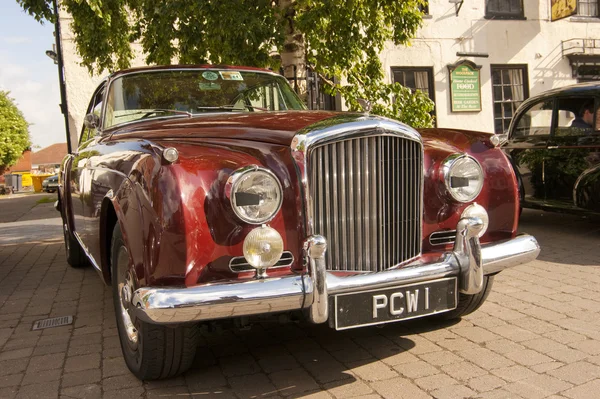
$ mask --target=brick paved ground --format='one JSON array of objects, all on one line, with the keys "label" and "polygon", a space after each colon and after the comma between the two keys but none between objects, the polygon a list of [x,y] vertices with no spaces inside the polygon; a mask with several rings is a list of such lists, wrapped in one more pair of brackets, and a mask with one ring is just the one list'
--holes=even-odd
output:
[{"label": "brick paved ground", "polygon": [[[143,383],[129,374],[121,357],[110,293],[92,269],[76,270],[66,266],[62,241],[0,246],[0,397],[129,398],[139,397],[260,398],[273,397],[342,398],[353,397],[376,398],[598,398],[600,389],[600,224],[573,217],[524,211],[521,229],[535,234],[544,248],[539,261],[503,272],[496,279],[494,292],[478,312],[444,328],[423,321],[338,332],[323,326],[287,325],[257,325],[248,330],[206,333],[194,368],[184,376],[166,381]],[[34,320],[60,315],[75,315],[75,325],[39,331],[30,331]],[[60,227],[48,225],[45,230],[51,239],[60,236]]]}]

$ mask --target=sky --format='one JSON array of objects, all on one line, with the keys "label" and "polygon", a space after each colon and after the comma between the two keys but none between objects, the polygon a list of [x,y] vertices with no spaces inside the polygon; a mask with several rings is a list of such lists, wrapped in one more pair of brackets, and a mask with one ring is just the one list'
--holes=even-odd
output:
[{"label": "sky", "polygon": [[54,143],[66,142],[64,117],[59,110],[60,96],[57,65],[45,54],[45,50],[52,50],[54,25],[49,23],[40,24],[22,10],[15,0],[0,0],[0,90],[8,90],[30,126],[29,130],[34,152],[46,147]]}]

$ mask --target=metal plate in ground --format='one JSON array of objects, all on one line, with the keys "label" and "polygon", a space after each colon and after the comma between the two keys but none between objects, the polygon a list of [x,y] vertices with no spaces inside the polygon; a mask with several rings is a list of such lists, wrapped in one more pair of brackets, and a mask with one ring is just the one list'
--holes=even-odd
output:
[{"label": "metal plate in ground", "polygon": [[40,320],[34,322],[32,330],[38,330],[63,326],[73,324],[73,316],[69,315],[70,316],[63,316],[46,319]]}]

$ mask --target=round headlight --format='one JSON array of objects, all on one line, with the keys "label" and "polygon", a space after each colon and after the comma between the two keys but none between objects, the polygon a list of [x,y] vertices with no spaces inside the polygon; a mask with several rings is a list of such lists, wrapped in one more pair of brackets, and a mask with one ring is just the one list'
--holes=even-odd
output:
[{"label": "round headlight", "polygon": [[283,252],[283,241],[279,233],[275,229],[265,226],[254,228],[246,237],[243,246],[243,253],[246,260],[253,268],[262,269],[275,265],[280,258]]},{"label": "round headlight", "polygon": [[250,167],[241,169],[233,173],[228,182],[228,193],[233,211],[243,221],[252,224],[260,224],[268,222],[276,215],[280,208],[282,203],[282,190],[280,182],[272,172],[257,166]]},{"label": "round headlight", "polygon": [[464,155],[454,156],[448,158],[445,162],[443,167],[445,184],[448,191],[454,199],[460,202],[468,202],[473,200],[478,196],[482,189],[483,185],[483,174],[482,169],[478,162],[470,156]]}]

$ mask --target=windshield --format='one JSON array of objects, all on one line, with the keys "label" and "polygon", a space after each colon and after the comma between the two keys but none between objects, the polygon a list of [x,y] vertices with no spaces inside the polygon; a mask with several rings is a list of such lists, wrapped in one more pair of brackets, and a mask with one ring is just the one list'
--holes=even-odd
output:
[{"label": "windshield", "polygon": [[174,70],[133,73],[115,79],[110,86],[104,120],[104,128],[124,123],[144,119],[166,117],[182,117],[213,112],[257,112],[305,109],[304,105],[288,84],[285,78],[268,73],[213,69],[201,70]]}]

